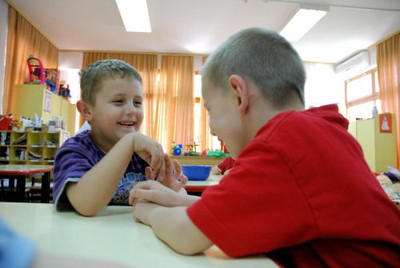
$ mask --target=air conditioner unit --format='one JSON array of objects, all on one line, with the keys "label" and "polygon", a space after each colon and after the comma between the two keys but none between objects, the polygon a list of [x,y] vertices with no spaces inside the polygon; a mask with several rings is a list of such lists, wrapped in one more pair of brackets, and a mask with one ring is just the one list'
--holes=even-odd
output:
[{"label": "air conditioner unit", "polygon": [[338,63],[335,68],[335,72],[338,73],[352,71],[356,70],[360,70],[369,66],[370,64],[370,60],[369,51],[367,50],[362,50],[353,56],[343,61]]}]

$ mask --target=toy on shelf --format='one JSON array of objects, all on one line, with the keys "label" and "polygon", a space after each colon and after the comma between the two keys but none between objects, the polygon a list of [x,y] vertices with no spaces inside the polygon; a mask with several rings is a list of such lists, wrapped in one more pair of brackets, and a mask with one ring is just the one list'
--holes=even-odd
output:
[{"label": "toy on shelf", "polygon": [[27,61],[29,73],[29,82],[32,83],[45,84],[45,80],[46,81],[44,68],[42,62],[38,59],[33,57],[33,55],[30,55]]},{"label": "toy on shelf", "polygon": [[7,115],[0,115],[0,130],[11,130],[11,126],[10,123],[11,125],[13,115],[11,114]]},{"label": "toy on shelf", "polygon": [[187,152],[184,153],[185,156],[200,156],[199,152],[198,154],[197,151],[197,147],[200,145],[194,141],[193,142],[189,141],[188,141],[186,145],[187,149]]},{"label": "toy on shelf", "polygon": [[206,152],[207,156],[212,157],[222,157],[226,156],[223,150],[210,150]]},{"label": "toy on shelf", "polygon": [[171,147],[170,154],[173,155],[178,156],[182,154],[182,144],[176,144],[174,141]]},{"label": "toy on shelf", "polygon": [[69,88],[69,84],[68,83],[65,88],[65,82],[66,81],[60,81],[59,86],[58,95],[63,97],[64,98],[69,101],[71,98],[71,92]]},{"label": "toy on shelf", "polygon": [[51,69],[47,68],[46,70],[45,68],[45,76],[47,89],[56,94],[59,94],[60,80],[59,82],[60,72],[58,69]]}]

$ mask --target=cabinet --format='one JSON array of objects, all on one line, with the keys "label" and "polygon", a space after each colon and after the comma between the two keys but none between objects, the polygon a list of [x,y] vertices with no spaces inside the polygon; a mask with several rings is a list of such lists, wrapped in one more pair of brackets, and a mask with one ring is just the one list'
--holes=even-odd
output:
[{"label": "cabinet", "polygon": [[54,157],[57,150],[65,140],[69,137],[69,133],[66,131],[48,132],[30,131],[24,132],[4,131],[0,131],[0,164],[27,164],[32,165],[36,164],[41,165],[52,165],[54,162]]},{"label": "cabinet", "polygon": [[25,85],[17,85],[14,94],[12,109],[12,112],[15,118],[19,118],[22,116],[33,119],[35,114],[37,114],[39,118],[42,118],[44,123],[48,123],[51,118],[59,116],[63,118],[66,125],[66,130],[71,133],[75,132],[76,105],[71,103],[62,97],[57,95],[46,89],[46,85],[32,85],[29,84]]},{"label": "cabinet", "polygon": [[395,116],[394,114],[390,114],[391,118],[391,132],[381,132],[382,123],[380,119],[382,115],[373,118],[351,122],[349,126],[349,131],[357,140],[360,144],[363,150],[365,158],[372,171],[379,173],[387,171],[387,166],[397,167],[396,140],[396,132],[397,130]]}]

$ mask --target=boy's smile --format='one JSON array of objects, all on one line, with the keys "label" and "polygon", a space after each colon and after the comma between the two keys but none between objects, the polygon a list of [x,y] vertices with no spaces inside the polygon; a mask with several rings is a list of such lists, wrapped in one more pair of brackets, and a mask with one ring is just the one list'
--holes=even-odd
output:
[{"label": "boy's smile", "polygon": [[135,125],[135,123],[133,122],[121,122],[117,123],[124,127],[129,128],[133,128]]}]

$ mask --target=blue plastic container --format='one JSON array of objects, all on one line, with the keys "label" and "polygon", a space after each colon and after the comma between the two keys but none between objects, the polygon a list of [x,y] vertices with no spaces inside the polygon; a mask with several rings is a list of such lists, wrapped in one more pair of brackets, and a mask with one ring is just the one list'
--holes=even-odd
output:
[{"label": "blue plastic container", "polygon": [[210,165],[182,165],[182,173],[187,176],[188,179],[191,180],[207,180],[209,176],[212,166]]}]

